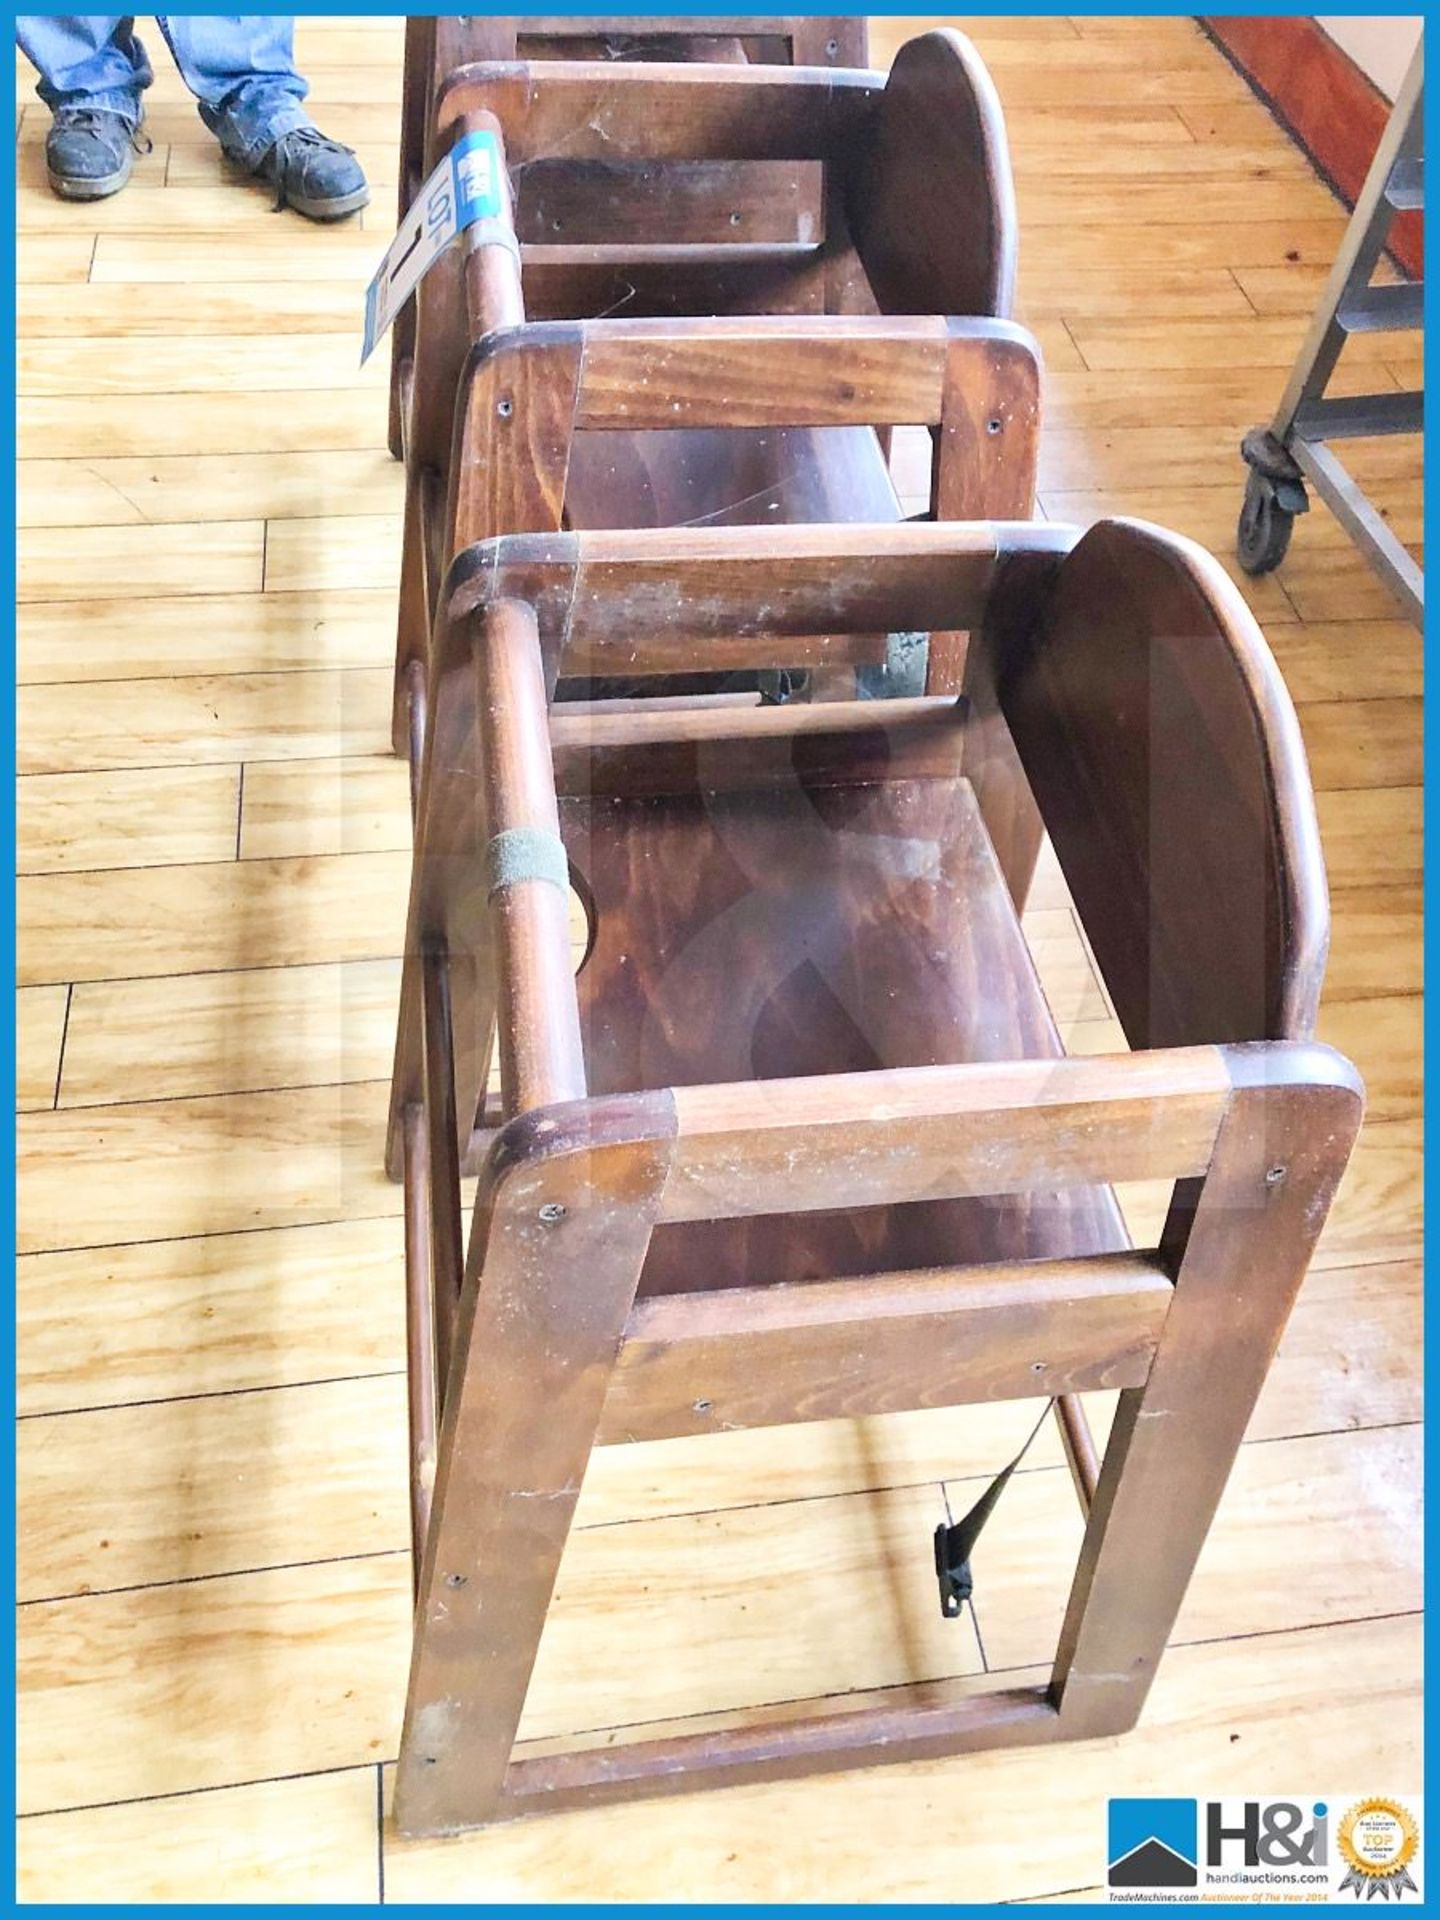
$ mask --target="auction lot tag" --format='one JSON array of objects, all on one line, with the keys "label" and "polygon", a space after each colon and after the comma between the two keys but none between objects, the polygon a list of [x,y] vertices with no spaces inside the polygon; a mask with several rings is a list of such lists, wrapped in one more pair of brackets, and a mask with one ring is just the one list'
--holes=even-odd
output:
[{"label": "auction lot tag", "polygon": [[482,219],[497,219],[503,211],[498,140],[491,131],[483,130],[468,133],[437,166],[407,214],[367,290],[362,365],[441,252],[459,234]]}]

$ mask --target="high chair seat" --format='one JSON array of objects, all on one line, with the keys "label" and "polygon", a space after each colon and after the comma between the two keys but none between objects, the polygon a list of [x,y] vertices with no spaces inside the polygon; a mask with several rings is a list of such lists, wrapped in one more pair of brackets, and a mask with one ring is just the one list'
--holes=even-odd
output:
[{"label": "high chair seat", "polygon": [[[644,742],[642,719],[624,716],[624,747],[607,744],[622,728],[596,715],[554,721],[561,830],[590,923],[590,944],[577,981],[587,1084],[593,1094],[1063,1055],[1063,1049],[969,780],[958,770],[964,703],[942,698],[816,707],[824,728],[799,734],[787,710],[721,709],[696,716],[694,741],[674,746],[675,714],[655,716],[667,745]],[[1103,1252],[1129,1245],[1109,1189],[1070,1189],[782,1217],[689,1222],[656,1229],[638,1289],[645,1294]]]}]

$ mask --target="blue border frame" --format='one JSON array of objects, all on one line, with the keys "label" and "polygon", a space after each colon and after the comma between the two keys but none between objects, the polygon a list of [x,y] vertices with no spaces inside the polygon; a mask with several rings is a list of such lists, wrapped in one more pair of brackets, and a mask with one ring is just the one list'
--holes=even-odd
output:
[{"label": "blue border frame", "polygon": [[[0,1894],[0,1904],[13,1911],[18,1906],[14,1898],[16,1781],[15,1776],[15,1645],[13,1637],[6,1641],[4,1713],[8,1742],[3,1761],[10,1818],[3,1823],[4,1892]],[[15,679],[12,671],[5,684],[5,748],[8,760],[3,798],[3,816],[13,854],[15,843],[15,782],[16,776]],[[15,1453],[13,1440],[5,1458],[4,1569],[11,1600],[16,1595],[15,1485]],[[15,447],[16,292],[14,274],[2,289],[7,317],[11,377],[6,383],[4,395],[6,436]],[[1440,825],[1440,802],[1435,799],[1430,776],[1434,770],[1435,733],[1427,723],[1425,735],[1426,794],[1424,812],[1427,839]],[[15,895],[12,884],[1,933],[12,996],[16,982],[16,942]],[[1091,17],[1184,16],[1179,6],[1136,5],[1078,10]],[[11,1415],[15,1414],[15,1303],[12,1277],[10,1310],[3,1332]],[[784,1911],[779,1905],[689,1904],[678,1901],[673,1904],[699,1916]],[[16,233],[16,148],[13,144],[7,168],[4,216],[9,234],[13,262]],[[1077,9],[1059,5],[1020,6],[1001,4],[988,7],[988,16],[1012,15],[1022,17],[1075,15]],[[1284,0],[1275,4],[1227,7],[1228,15],[1303,16],[1303,10]],[[553,1910],[611,1915],[632,1909],[621,1903],[608,1905],[537,1903],[523,1911]],[[912,8],[890,4],[865,8],[867,18],[887,15],[963,22],[964,16],[938,13],[917,15]],[[14,516],[15,478],[13,468],[8,478],[7,544],[12,585],[17,577]],[[1425,913],[1425,970],[1428,989],[1438,914],[1427,899]],[[16,1252],[15,1189],[13,1178],[5,1195],[5,1224],[11,1256]],[[357,6],[320,6],[307,9],[307,15],[388,13],[388,9]],[[1426,145],[1433,148],[1440,114],[1440,98],[1432,95],[1426,103]],[[6,1064],[12,1086],[14,1082],[16,1033],[13,1019],[3,1023]],[[631,6],[631,13],[702,13],[710,9],[671,2],[670,6]],[[861,1906],[834,1901],[826,1909],[867,1914],[907,1911],[883,1904]],[[229,1906],[228,1913],[306,1912],[304,1907],[279,1903],[272,1906]],[[1424,1185],[1428,1212],[1440,1194],[1440,1177],[1427,1160]],[[1425,1023],[1426,1051],[1432,1051],[1440,1034],[1440,1013],[1433,1009],[1433,999]],[[1103,1879],[1105,1868],[1105,1836],[1097,1824],[1095,1843],[1096,1879]],[[1427,341],[1431,337],[1440,297],[1432,287],[1426,294]],[[1257,1909],[1251,1905],[1206,1903],[1205,1912],[1253,1914]],[[4,1115],[12,1168],[15,1164],[15,1122],[12,1102]],[[991,1907],[956,1901],[946,1908],[953,1912],[987,1912]],[[40,1909],[52,1914],[89,1913],[88,1908],[56,1904]],[[596,12],[592,6],[556,5],[552,12],[582,15]],[[1354,7],[1339,10],[1341,17],[1366,18],[1372,10]],[[172,1908],[133,1902],[130,1910],[164,1912]],[[1415,11],[1428,25],[1436,10],[1428,3]],[[1430,1383],[1430,1351],[1426,1341],[1425,1376],[1427,1391]],[[1433,1473],[1434,1463],[1427,1433],[1426,1466]],[[12,664],[15,659],[16,625],[11,615]],[[1428,625],[1424,650],[1427,668],[1431,657]],[[1428,349],[1425,362],[1427,385],[1433,369]],[[1427,509],[1425,520],[1427,539],[1433,517]],[[799,12],[822,13],[830,9],[805,7]],[[1431,1651],[1430,1627],[1427,1619],[1426,1650]],[[498,13],[502,10],[486,5],[480,13]],[[962,1878],[963,1862],[957,1861],[957,1883]],[[1427,1760],[1430,1746],[1428,1720],[1425,1743]],[[736,12],[758,13],[763,10],[736,8]],[[1429,1266],[1427,1245],[1426,1276],[1428,1293]]]}]

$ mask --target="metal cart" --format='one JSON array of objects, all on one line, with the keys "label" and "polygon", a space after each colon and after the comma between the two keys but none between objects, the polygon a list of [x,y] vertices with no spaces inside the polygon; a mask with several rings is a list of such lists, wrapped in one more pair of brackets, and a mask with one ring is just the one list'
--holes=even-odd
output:
[{"label": "metal cart", "polygon": [[1347,337],[1360,332],[1421,330],[1423,323],[1423,283],[1370,284],[1397,212],[1423,208],[1423,41],[1411,63],[1346,231],[1339,254],[1271,426],[1248,432],[1240,450],[1250,469],[1237,533],[1238,559],[1247,573],[1262,574],[1277,566],[1287,550],[1295,516],[1308,510],[1307,482],[1351,534],[1418,626],[1424,618],[1423,572],[1331,448],[1333,440],[1422,433],[1424,391],[1327,397],[1326,389]]}]

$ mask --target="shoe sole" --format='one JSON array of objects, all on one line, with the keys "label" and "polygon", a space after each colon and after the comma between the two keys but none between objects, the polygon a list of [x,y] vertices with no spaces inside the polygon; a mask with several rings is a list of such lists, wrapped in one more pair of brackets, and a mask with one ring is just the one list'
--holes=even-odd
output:
[{"label": "shoe sole", "polygon": [[111,196],[125,186],[131,176],[133,162],[128,162],[113,174],[94,178],[81,178],[59,174],[47,168],[48,181],[53,192],[62,199],[74,201],[91,201]]},{"label": "shoe sole", "polygon": [[285,204],[305,217],[318,222],[340,219],[367,206],[371,198],[368,185],[349,195],[321,200],[287,193]]}]

